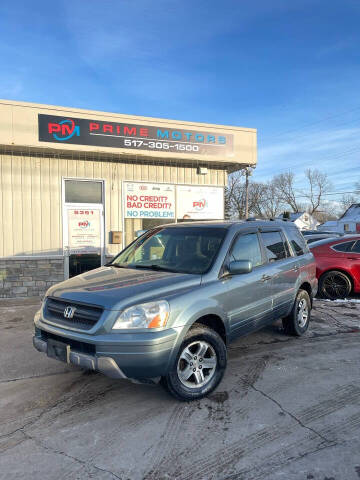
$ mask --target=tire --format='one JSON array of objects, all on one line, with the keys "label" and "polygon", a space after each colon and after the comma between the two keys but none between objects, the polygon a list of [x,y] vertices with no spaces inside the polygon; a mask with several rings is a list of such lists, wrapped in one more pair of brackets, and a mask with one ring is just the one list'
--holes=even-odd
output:
[{"label": "tire", "polygon": [[311,301],[308,292],[304,290],[299,290],[296,297],[291,313],[287,317],[282,320],[285,333],[289,335],[302,336],[307,330],[309,325],[311,312]]},{"label": "tire", "polygon": [[[227,360],[227,350],[224,342],[218,333],[211,329],[205,326],[197,324],[188,331],[168,374],[161,379],[161,383],[166,390],[177,399],[181,401],[188,401],[197,400],[211,393],[218,385],[222,379],[226,368]],[[203,366],[208,364],[208,368]]]},{"label": "tire", "polygon": [[319,295],[323,298],[325,298],[333,300],[337,298],[345,298],[351,293],[352,289],[352,284],[350,278],[346,274],[339,271],[333,270],[324,273],[321,277],[319,283]]}]

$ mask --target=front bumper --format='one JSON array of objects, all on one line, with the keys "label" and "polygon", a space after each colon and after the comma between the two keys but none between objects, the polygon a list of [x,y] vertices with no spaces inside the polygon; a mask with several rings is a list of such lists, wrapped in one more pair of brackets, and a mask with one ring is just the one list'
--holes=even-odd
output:
[{"label": "front bumper", "polygon": [[150,332],[109,333],[103,329],[93,334],[68,330],[60,327],[46,323],[39,312],[35,316],[35,335],[33,339],[33,345],[39,351],[47,354],[49,340],[54,340],[66,344],[68,349],[67,362],[87,369],[99,371],[112,378],[125,378],[141,380],[157,378],[165,375],[169,372],[169,367],[183,333],[182,327]]},{"label": "front bumper", "polygon": [[[70,348],[68,357],[69,363],[90,370],[95,370],[100,372],[111,378],[122,379],[127,378],[123,371],[119,367],[116,363],[114,359],[110,357],[98,357],[79,352],[73,351]],[[33,344],[36,349],[40,352],[48,354],[47,353],[48,346],[47,341],[41,339],[34,335],[33,338]]]}]

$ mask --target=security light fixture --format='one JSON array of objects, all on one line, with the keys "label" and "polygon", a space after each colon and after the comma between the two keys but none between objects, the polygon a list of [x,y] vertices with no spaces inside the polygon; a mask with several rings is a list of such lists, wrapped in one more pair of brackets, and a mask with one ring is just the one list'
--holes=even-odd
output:
[{"label": "security light fixture", "polygon": [[206,167],[202,167],[198,166],[197,169],[197,174],[200,175],[206,175],[208,173],[208,169]]}]

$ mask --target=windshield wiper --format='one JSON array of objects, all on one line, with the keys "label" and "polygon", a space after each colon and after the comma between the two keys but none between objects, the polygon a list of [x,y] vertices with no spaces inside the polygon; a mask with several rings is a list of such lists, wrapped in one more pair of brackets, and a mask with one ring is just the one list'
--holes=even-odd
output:
[{"label": "windshield wiper", "polygon": [[119,264],[111,263],[109,263],[104,266],[110,266],[118,268],[128,268],[128,266]]},{"label": "windshield wiper", "polygon": [[134,265],[130,268],[142,269],[146,269],[160,271],[176,273],[180,273],[176,270],[172,269],[156,264],[151,264],[153,265]]}]

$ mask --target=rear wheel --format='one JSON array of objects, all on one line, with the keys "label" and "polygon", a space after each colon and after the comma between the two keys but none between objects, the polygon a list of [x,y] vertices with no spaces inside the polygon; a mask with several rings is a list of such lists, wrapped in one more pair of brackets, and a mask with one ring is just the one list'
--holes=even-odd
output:
[{"label": "rear wheel", "polygon": [[320,279],[319,284],[319,294],[324,298],[330,299],[345,298],[351,293],[352,287],[351,281],[347,275],[339,271],[329,271],[323,274]]},{"label": "rear wheel", "polygon": [[299,290],[294,303],[291,313],[287,317],[282,320],[285,333],[291,335],[300,336],[304,334],[308,328],[310,320],[311,307],[311,303],[309,295],[307,291],[303,290]]},{"label": "rear wheel", "polygon": [[176,398],[183,401],[195,400],[204,397],[213,391],[221,381],[226,367],[227,359],[226,345],[218,333],[211,329],[201,325],[190,329],[185,338],[180,348],[177,356],[168,375],[162,377],[162,383],[167,390]]}]

